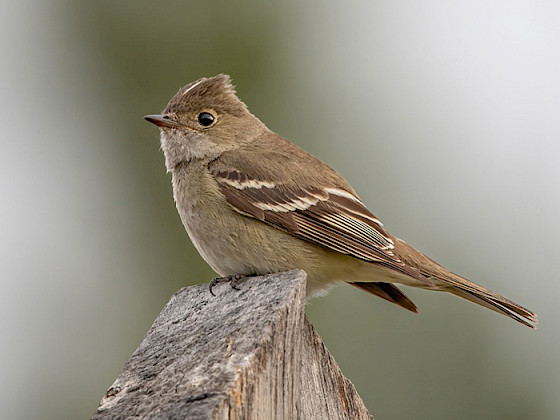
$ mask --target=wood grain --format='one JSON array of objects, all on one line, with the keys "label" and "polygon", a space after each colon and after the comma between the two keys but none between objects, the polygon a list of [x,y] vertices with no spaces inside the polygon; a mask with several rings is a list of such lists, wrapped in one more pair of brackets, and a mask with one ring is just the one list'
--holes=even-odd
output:
[{"label": "wood grain", "polygon": [[215,287],[216,298],[209,293],[207,284],[185,288],[176,293],[162,311],[116,380],[101,401],[93,419],[278,419],[372,419],[351,382],[345,378],[304,314],[305,298],[305,272],[296,270],[288,272],[250,278],[239,285],[240,290],[235,290],[225,283]]}]

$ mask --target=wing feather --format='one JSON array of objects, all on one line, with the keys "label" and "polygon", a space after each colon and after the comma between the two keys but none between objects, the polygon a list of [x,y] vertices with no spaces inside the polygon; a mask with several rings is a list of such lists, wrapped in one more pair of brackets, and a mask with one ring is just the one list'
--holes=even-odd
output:
[{"label": "wing feather", "polygon": [[403,263],[393,252],[394,241],[377,218],[371,214],[355,194],[340,188],[308,186],[302,187],[293,185],[289,188],[281,182],[258,179],[237,170],[222,171],[210,171],[229,204],[237,211],[253,217],[302,239],[362,260],[379,264],[424,281],[424,277],[416,270]]}]

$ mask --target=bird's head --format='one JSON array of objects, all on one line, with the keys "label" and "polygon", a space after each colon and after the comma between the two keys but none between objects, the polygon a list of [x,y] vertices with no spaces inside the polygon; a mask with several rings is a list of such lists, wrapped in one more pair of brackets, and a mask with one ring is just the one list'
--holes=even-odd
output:
[{"label": "bird's head", "polygon": [[254,116],[250,113],[245,104],[237,97],[229,76],[221,74],[210,78],[203,78],[182,87],[170,101],[161,115],[148,115],[143,118],[160,127],[161,143],[165,157],[167,170],[171,171],[180,163],[200,159],[216,157],[226,151],[234,149],[252,140],[265,129],[264,125]]}]

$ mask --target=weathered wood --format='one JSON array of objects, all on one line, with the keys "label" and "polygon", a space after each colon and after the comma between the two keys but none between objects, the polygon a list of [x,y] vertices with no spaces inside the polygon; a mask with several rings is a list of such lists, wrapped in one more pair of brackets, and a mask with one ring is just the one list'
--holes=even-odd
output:
[{"label": "weathered wood", "polygon": [[176,293],[160,314],[138,348],[126,364],[122,372],[103,398],[93,420],[142,418],[140,419],[370,419],[368,412],[351,382],[345,378],[304,314],[305,296],[305,272],[297,270],[289,272],[247,279],[237,291],[224,284],[215,287],[216,298],[209,293],[207,284],[185,288]]}]

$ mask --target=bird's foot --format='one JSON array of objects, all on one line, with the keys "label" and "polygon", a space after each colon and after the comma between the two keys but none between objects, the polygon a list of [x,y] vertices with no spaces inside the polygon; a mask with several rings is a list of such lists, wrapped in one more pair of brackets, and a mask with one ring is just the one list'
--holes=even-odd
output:
[{"label": "bird's foot", "polygon": [[250,275],[237,274],[233,274],[228,276],[215,278],[210,282],[209,286],[209,290],[212,295],[217,296],[213,292],[213,287],[220,283],[228,282],[232,288],[236,290],[240,290],[238,286],[244,278],[250,277]]}]

